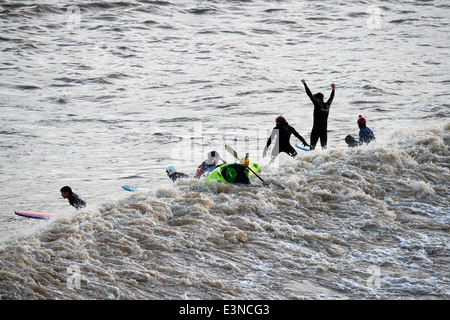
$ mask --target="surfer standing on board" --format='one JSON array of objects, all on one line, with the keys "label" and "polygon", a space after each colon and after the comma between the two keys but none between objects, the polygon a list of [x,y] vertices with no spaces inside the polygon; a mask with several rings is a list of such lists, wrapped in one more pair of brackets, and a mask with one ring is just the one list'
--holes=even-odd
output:
[{"label": "surfer standing on board", "polygon": [[307,85],[305,80],[303,78],[301,81],[304,85],[307,94],[313,103],[314,104],[313,123],[313,127],[311,132],[310,143],[310,150],[314,150],[317,143],[320,137],[321,147],[326,150],[327,144],[327,121],[331,104],[334,98],[335,92],[335,83],[331,84],[332,90],[330,97],[326,103],[323,101],[324,95],[321,93],[317,93],[313,95]]},{"label": "surfer standing on board", "polygon": [[71,188],[67,186],[63,186],[60,191],[63,198],[68,200],[70,204],[71,205],[77,209],[77,210],[86,206],[86,203],[81,199],[74,193],[73,193]]}]

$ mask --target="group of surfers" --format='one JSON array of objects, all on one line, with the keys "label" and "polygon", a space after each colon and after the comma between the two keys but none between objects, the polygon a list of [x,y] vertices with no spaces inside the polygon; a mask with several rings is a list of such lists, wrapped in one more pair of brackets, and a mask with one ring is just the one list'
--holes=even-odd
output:
[{"label": "group of surfers", "polygon": [[[313,95],[307,85],[305,79],[301,80],[308,96],[314,105],[313,118],[313,126],[310,137],[309,145],[304,138],[289,124],[283,116],[278,116],[275,120],[276,124],[271,133],[268,139],[263,152],[263,157],[265,157],[268,149],[274,139],[277,138],[271,154],[271,163],[282,151],[292,157],[296,156],[297,152],[290,143],[290,138],[292,134],[301,141],[305,147],[309,147],[309,150],[314,150],[319,139],[323,149],[327,148],[327,122],[330,108],[334,98],[335,92],[335,84],[331,84],[332,90],[330,96],[326,102],[324,100],[324,95],[320,92]],[[229,164],[228,168],[232,169],[224,172],[223,178],[231,183],[237,183],[250,184],[248,173],[250,169],[248,155],[236,163]],[[202,162],[198,167],[193,177],[200,179],[203,175],[209,175],[214,169],[228,163],[222,159],[217,151],[212,151],[207,154],[207,159]],[[375,135],[366,125],[366,119],[359,115],[357,122],[359,129],[359,141],[350,135],[346,136],[345,141],[349,147],[355,147],[375,140]],[[71,205],[78,209],[86,206],[86,203],[77,196],[68,186],[64,186],[60,191],[63,198],[67,199]],[[186,173],[177,172],[174,166],[170,166],[165,169],[168,177],[174,182],[180,179],[189,177]],[[267,185],[267,182],[257,176],[263,181],[263,185]]]},{"label": "group of surfers", "polygon": [[[263,157],[265,157],[273,139],[276,141],[275,145],[272,150],[270,164],[282,151],[294,158],[298,153],[290,143],[290,138],[292,134],[301,141],[305,147],[309,147],[309,150],[314,150],[319,140],[322,148],[326,150],[327,144],[327,122],[330,109],[335,93],[335,83],[331,84],[332,89],[330,96],[326,102],[324,100],[324,95],[320,92],[313,95],[307,85],[304,79],[301,81],[309,98],[312,102],[314,107],[313,116],[313,126],[310,137],[309,145],[304,138],[289,124],[283,116],[278,116],[275,120],[276,124],[271,133],[268,139],[263,152]],[[366,126],[366,121],[360,114],[357,121],[360,131],[358,140],[349,135],[344,139],[349,147],[355,147],[371,141],[375,139],[373,132]],[[208,153],[208,158],[196,169],[195,178],[200,178],[203,174],[208,174],[218,167],[226,163],[215,150]],[[242,159],[239,163],[231,164],[237,173],[231,177],[223,176],[229,182],[249,184],[248,171],[248,159]],[[177,172],[174,166],[169,166],[166,170],[167,175],[175,182],[179,179],[189,177],[185,173]],[[263,180],[264,185],[268,184]]]}]

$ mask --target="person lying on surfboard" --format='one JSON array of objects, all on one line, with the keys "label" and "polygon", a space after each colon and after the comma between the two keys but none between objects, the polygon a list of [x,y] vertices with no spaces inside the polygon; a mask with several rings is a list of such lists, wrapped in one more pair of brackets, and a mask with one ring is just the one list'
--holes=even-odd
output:
[{"label": "person lying on surfboard", "polygon": [[71,188],[69,186],[65,186],[60,189],[61,195],[64,199],[68,199],[70,205],[71,205],[77,209],[77,210],[86,206],[86,203],[81,199],[74,193],[73,193]]},{"label": "person lying on surfboard", "polygon": [[174,182],[175,182],[180,179],[187,178],[189,176],[184,173],[180,172],[176,172],[176,170],[174,166],[170,166],[166,168],[166,172],[170,179]]},{"label": "person lying on surfboard", "polygon": [[195,178],[196,178],[200,179],[203,174],[212,172],[213,170],[219,166],[219,161],[220,161],[224,162],[221,164],[226,164],[226,160],[225,162],[220,156],[219,153],[215,151],[210,151],[207,156],[208,158],[199,165],[195,174]]},{"label": "person lying on surfboard", "polygon": [[265,157],[268,149],[272,141],[277,135],[277,139],[274,147],[272,150],[272,156],[271,163],[277,157],[279,153],[284,152],[293,157],[297,156],[297,152],[290,143],[290,137],[293,133],[295,137],[296,137],[302,142],[304,146],[309,146],[305,140],[293,127],[289,125],[285,118],[283,116],[279,116],[275,119],[276,125],[273,129],[271,134],[267,141],[266,145],[263,151],[263,157]]}]

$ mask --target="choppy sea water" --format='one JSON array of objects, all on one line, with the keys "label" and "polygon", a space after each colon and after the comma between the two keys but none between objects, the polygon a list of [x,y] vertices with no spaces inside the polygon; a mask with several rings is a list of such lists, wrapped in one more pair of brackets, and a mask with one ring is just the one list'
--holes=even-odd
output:
[{"label": "choppy sea water", "polygon": [[[448,299],[450,290],[449,253],[449,61],[449,4],[445,1],[343,2],[321,1],[168,1],[4,1],[0,3],[1,42],[0,85],[0,223],[0,295],[2,299]],[[277,116],[282,114],[308,142],[312,123],[312,106],[299,80],[306,79],[311,91],[330,95],[330,83],[336,83],[336,95],[329,115],[329,149],[300,153],[294,160],[282,154],[274,165],[260,155]],[[228,161],[234,160],[224,149],[225,142],[260,164],[267,188],[255,179],[251,188],[234,185],[205,185],[204,180],[189,179],[173,184],[164,173],[169,164],[191,175],[210,150],[216,150]],[[378,140],[362,148],[348,149],[343,138],[348,134],[357,135],[357,115],[363,114]],[[89,206],[76,212],[60,195],[59,188],[68,184]],[[13,210],[54,212],[57,216],[47,221],[17,217]],[[140,185],[150,190],[131,194],[120,187],[124,184]]]}]

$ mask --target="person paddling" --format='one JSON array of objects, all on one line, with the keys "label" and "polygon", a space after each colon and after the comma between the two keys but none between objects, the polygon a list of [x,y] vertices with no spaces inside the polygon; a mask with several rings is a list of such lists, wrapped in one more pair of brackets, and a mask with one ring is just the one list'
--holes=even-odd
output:
[{"label": "person paddling", "polygon": [[[250,184],[250,180],[248,175],[250,171],[262,181],[264,186],[266,186],[269,184],[264,180],[252,170],[249,166],[250,162],[248,152],[244,158],[240,159],[239,163],[233,163],[227,166],[223,169],[221,173],[225,180],[229,183],[242,183],[248,185]],[[238,159],[236,152],[230,147],[226,144],[226,149]]]},{"label": "person paddling", "polygon": [[229,183],[235,183],[250,184],[250,181],[248,175],[247,168],[245,165],[241,165],[241,163],[234,163],[229,165],[223,170],[222,174],[225,180]]}]

